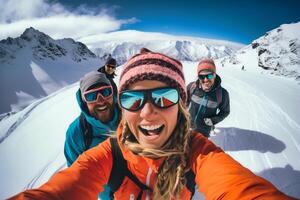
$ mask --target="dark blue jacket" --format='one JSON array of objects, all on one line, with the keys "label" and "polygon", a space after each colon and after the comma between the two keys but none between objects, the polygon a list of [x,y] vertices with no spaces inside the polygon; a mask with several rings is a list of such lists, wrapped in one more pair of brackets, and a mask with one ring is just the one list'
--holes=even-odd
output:
[{"label": "dark blue jacket", "polygon": [[[204,136],[208,137],[211,129],[212,128],[204,123],[204,118],[209,118],[212,120],[213,124],[217,124],[230,114],[230,110],[229,95],[226,89],[221,86],[221,78],[217,75],[213,88],[210,91],[206,92],[199,86],[199,80],[191,83],[187,86],[188,98],[189,111],[191,116],[192,129],[203,134]],[[192,87],[193,83],[197,87]]]}]

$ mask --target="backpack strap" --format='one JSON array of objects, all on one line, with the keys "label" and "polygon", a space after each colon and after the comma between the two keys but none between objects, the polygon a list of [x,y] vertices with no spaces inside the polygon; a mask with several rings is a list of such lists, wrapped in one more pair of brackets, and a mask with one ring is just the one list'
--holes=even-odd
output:
[{"label": "backpack strap", "polygon": [[222,100],[222,88],[221,87],[217,89],[216,94],[217,98],[217,102],[218,106],[221,104]]},{"label": "backpack strap", "polygon": [[92,130],[91,126],[87,121],[83,113],[81,113],[80,116],[80,126],[82,131],[84,135],[85,150],[88,150],[92,142]]},{"label": "backpack strap", "polygon": [[195,91],[195,90],[197,86],[196,80],[195,82],[193,82],[189,90],[190,98],[192,96]]},{"label": "backpack strap", "polygon": [[[113,195],[119,188],[123,182],[123,181],[125,177],[126,176],[134,182],[141,190],[138,195],[137,200],[140,200],[142,197],[143,191],[146,190],[152,191],[152,189],[146,185],[144,184],[134,175],[132,173],[128,168],[127,166],[127,162],[124,158],[116,138],[110,138],[111,148],[113,158],[113,164],[108,183],[109,188],[110,186],[111,192],[110,196],[112,200],[113,199]],[[194,196],[196,183],[195,182],[195,175],[193,171],[189,170],[185,175],[187,181],[186,185],[187,189],[192,193],[191,197],[192,199],[193,194]],[[114,164],[114,163],[118,163],[118,165]]]},{"label": "backpack strap", "polygon": [[[111,148],[113,158],[113,164],[108,183],[109,188],[110,187],[111,191],[110,196],[112,200],[113,198],[113,194],[118,190],[122,183],[125,177],[126,176],[134,182],[141,190],[138,195],[137,200],[140,200],[142,196],[144,190],[148,190],[152,191],[152,189],[146,185],[144,184],[134,175],[132,173],[128,168],[127,166],[127,162],[124,158],[116,138],[110,138]],[[114,163],[118,163],[118,165],[114,164]]]},{"label": "backpack strap", "polygon": [[141,200],[142,196],[144,190],[148,190],[152,192],[152,189],[146,185],[141,182],[140,181],[137,177],[132,174],[131,171],[128,170],[128,168],[127,168],[127,172],[126,176],[129,178],[141,189],[138,195],[137,200]]},{"label": "backpack strap", "polygon": [[[117,139],[115,138],[110,138],[111,150],[113,158],[113,163],[109,179],[108,184],[111,190],[111,196],[116,192],[121,185],[125,177],[125,171],[127,167],[127,162],[124,158],[117,142]],[[118,165],[114,164],[117,163],[118,163]]]},{"label": "backpack strap", "polygon": [[191,192],[191,200],[195,192],[195,187],[196,185],[195,180],[195,176],[194,172],[190,169],[188,172],[187,171],[185,175],[186,181],[186,185],[187,189]]},{"label": "backpack strap", "polygon": [[188,89],[187,94],[188,94],[187,97],[187,102],[188,110],[190,109],[191,105],[191,100],[192,96],[195,91],[197,86],[197,82],[195,81],[196,82],[192,82],[190,87],[186,88]]}]

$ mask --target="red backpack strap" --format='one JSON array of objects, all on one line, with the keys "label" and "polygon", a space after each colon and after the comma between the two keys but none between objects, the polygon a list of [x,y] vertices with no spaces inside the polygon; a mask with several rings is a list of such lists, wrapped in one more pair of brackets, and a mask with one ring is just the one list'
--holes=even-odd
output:
[{"label": "red backpack strap", "polygon": [[189,91],[190,95],[191,97],[192,95],[193,94],[195,90],[197,85],[196,82],[193,82],[191,86]]},{"label": "red backpack strap", "polygon": [[216,92],[217,98],[217,104],[220,105],[222,101],[222,88],[218,88]]}]

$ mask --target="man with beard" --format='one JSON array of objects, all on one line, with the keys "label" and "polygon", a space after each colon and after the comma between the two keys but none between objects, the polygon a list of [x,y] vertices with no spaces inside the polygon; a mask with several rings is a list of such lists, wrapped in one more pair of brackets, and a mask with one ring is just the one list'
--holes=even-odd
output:
[{"label": "man with beard", "polygon": [[187,86],[189,111],[191,116],[192,129],[203,134],[205,137],[209,137],[210,133],[214,133],[214,125],[220,122],[228,116],[230,112],[229,94],[226,89],[221,86],[221,80],[220,76],[216,74],[216,67],[213,59],[205,58],[199,62],[197,69],[198,79]]},{"label": "man with beard", "polygon": [[[116,130],[120,120],[120,111],[117,102],[117,98],[114,94],[113,88],[110,82],[103,73],[93,71],[80,78],[80,88],[76,94],[77,101],[81,110],[81,114],[71,123],[67,131],[64,152],[67,161],[67,165],[70,166],[77,158],[80,154],[104,141],[108,136]],[[100,196],[101,199],[109,199],[109,189],[106,187],[105,191]]]}]

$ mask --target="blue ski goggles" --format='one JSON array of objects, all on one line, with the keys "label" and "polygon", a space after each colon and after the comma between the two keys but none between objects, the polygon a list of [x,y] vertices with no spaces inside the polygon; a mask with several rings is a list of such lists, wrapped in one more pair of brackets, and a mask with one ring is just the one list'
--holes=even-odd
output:
[{"label": "blue ski goggles", "polygon": [[167,87],[165,88],[159,88],[144,90],[130,90],[124,91],[119,94],[119,103],[121,107],[129,111],[137,111],[143,108],[145,104],[148,100],[155,106],[163,109],[168,108],[178,103],[179,99],[179,93],[177,89],[175,88]]},{"label": "blue ski goggles", "polygon": [[209,81],[210,80],[214,78],[214,73],[211,73],[207,74],[199,74],[198,77],[200,80],[204,80],[206,77]]},{"label": "blue ski goggles", "polygon": [[103,86],[98,88],[90,90],[89,90],[83,93],[84,100],[88,103],[94,103],[98,101],[99,101],[99,97],[101,96],[101,98],[105,100],[110,98],[111,97],[113,93],[112,90],[112,86]]}]

